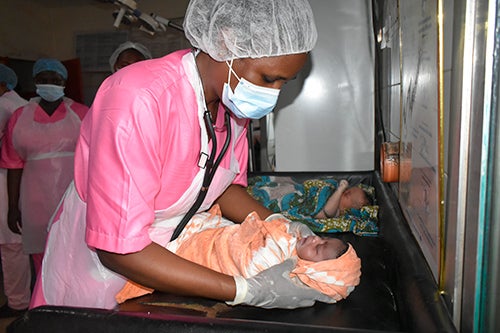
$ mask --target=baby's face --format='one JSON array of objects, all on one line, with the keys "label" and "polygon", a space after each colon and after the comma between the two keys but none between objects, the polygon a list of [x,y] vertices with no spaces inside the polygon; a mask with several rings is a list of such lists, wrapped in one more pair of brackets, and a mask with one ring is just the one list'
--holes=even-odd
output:
[{"label": "baby's face", "polygon": [[341,252],[345,251],[347,244],[343,241],[336,238],[324,238],[317,236],[311,236],[298,240],[296,247],[297,255],[302,259],[315,262],[337,258]]},{"label": "baby's face", "polygon": [[351,187],[343,192],[339,205],[339,209],[341,212],[347,209],[352,208],[359,209],[369,204],[366,194],[361,188],[357,187]]}]

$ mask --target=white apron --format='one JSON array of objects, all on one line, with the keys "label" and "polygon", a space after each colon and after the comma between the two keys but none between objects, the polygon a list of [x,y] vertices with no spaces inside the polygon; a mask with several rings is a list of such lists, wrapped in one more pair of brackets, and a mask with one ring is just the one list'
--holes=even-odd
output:
[{"label": "white apron", "polygon": [[40,98],[33,98],[25,107],[15,125],[12,138],[14,147],[25,162],[21,179],[19,205],[22,215],[22,232],[23,248],[25,253],[40,253],[44,251],[49,220],[73,177],[74,153],[81,123],[80,117],[71,109],[72,100],[64,98],[63,102],[66,109],[66,116],[59,121],[48,123],[34,122],[34,115]]},{"label": "white apron", "polygon": [[[86,214],[86,205],[79,197],[72,182],[64,197],[61,217],[51,226],[42,268],[42,290],[47,304],[111,309],[117,305],[115,296],[124,285],[126,281],[122,276],[108,269],[102,265],[95,251],[89,248],[85,242]],[[150,229],[150,236],[153,241],[170,238],[176,226],[195,201],[201,188],[205,169],[200,169],[188,190],[172,205],[166,209],[155,211],[155,221]],[[234,154],[234,145],[243,128],[232,121],[232,141],[227,153],[231,156],[230,170],[219,167],[209,188],[206,198],[198,211],[208,209],[232,182],[239,171],[239,166]],[[204,98],[200,91],[201,87],[194,67],[194,57],[188,53],[183,60],[184,66],[198,95],[199,119],[201,130],[201,142],[202,150],[209,152],[208,137],[203,119]]]}]

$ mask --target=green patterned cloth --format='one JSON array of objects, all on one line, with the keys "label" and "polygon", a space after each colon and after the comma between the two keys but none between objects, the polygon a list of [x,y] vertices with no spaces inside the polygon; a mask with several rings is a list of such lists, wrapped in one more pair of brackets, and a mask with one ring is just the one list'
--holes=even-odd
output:
[{"label": "green patterned cloth", "polygon": [[282,214],[290,220],[302,222],[315,232],[320,233],[351,232],[360,235],[373,236],[378,234],[378,206],[375,199],[374,188],[363,184],[358,185],[367,193],[374,205],[364,207],[360,209],[349,209],[342,216],[324,219],[318,219],[312,218],[321,211],[329,197],[333,194],[338,185],[337,180],[328,177],[311,179],[302,182],[296,180],[292,177],[260,176],[255,176],[248,179],[248,192],[265,206],[274,212]]}]

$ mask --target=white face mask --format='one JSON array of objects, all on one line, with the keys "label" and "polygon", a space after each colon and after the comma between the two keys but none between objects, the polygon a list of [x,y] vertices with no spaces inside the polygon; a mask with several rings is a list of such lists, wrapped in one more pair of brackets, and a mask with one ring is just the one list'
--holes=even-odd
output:
[{"label": "white face mask", "polygon": [[43,99],[50,102],[53,102],[58,100],[64,96],[64,91],[65,87],[63,86],[48,84],[37,84],[36,87],[37,88],[36,93]]},{"label": "white face mask", "polygon": [[[233,113],[236,117],[240,118],[259,119],[273,111],[278,99],[280,91],[279,89],[269,88],[256,85],[243,78],[240,79],[237,74],[233,71],[232,66],[233,59],[230,64],[226,61],[229,68],[228,82],[224,84],[222,95],[222,101]],[[234,94],[230,86],[231,72],[235,75],[239,82],[235,89]]]}]

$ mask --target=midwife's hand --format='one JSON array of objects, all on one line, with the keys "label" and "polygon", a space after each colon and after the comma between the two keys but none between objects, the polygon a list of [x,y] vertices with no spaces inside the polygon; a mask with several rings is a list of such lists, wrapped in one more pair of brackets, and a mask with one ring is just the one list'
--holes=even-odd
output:
[{"label": "midwife's hand", "polygon": [[19,234],[21,234],[22,223],[22,219],[20,210],[17,208],[9,208],[8,213],[8,226],[10,230],[14,233]]},{"label": "midwife's hand", "polygon": [[242,304],[265,308],[276,308],[291,309],[312,306],[317,301],[329,303],[334,303],[335,300],[311,288],[297,285],[291,280],[289,275],[296,263],[294,259],[288,259],[282,263],[271,267],[265,270],[253,277],[246,279],[239,277],[235,277],[236,285],[237,290],[235,300],[227,303],[231,305]]}]

